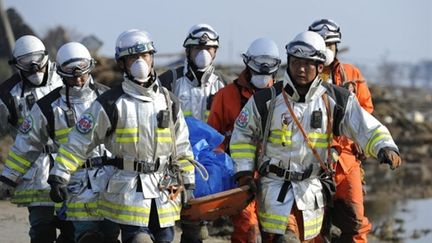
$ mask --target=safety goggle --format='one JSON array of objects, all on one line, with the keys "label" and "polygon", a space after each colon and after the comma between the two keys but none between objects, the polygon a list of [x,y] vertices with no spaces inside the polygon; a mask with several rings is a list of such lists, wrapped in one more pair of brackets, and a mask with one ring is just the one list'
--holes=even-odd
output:
[{"label": "safety goggle", "polygon": [[133,45],[135,46],[124,48],[119,48],[118,55],[120,57],[124,56],[137,54],[149,52],[154,52],[155,50],[153,43],[154,42],[149,42],[147,43],[140,43]]},{"label": "safety goggle", "polygon": [[60,76],[69,77],[79,77],[92,71],[93,67],[94,69],[95,62],[93,59],[77,58],[68,61],[62,64],[57,68],[57,72]]},{"label": "safety goggle", "polygon": [[261,74],[269,74],[275,72],[278,68],[281,62],[281,60],[272,56],[265,55],[255,56],[247,56],[243,54],[246,64],[255,71]]},{"label": "safety goggle", "polygon": [[48,60],[47,51],[39,51],[37,52],[29,53],[18,57],[10,61],[9,60],[9,64],[15,64],[18,69],[29,72],[35,72],[39,71],[44,67]]},{"label": "safety goggle", "polygon": [[334,32],[338,32],[340,31],[340,27],[338,26],[333,22],[326,19],[322,19],[322,20],[316,22],[312,24],[309,28],[309,30],[316,32],[320,32],[326,29],[329,31]]},{"label": "safety goggle", "polygon": [[317,50],[311,45],[305,42],[301,41],[297,41],[287,44],[286,47],[287,53],[294,56],[307,58],[318,57],[324,59],[325,59],[325,55],[321,52]]},{"label": "safety goggle", "polygon": [[[205,45],[209,43],[217,43],[219,39],[219,37],[217,33],[211,29],[204,27],[196,30],[190,33],[188,37],[186,39],[185,44],[190,44]],[[187,40],[191,40],[190,42]]]}]

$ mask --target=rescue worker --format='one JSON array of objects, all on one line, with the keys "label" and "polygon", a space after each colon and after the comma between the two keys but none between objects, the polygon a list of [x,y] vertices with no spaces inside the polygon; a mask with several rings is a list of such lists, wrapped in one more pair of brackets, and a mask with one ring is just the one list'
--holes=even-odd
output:
[{"label": "rescue worker", "polygon": [[[221,145],[222,149],[229,153],[229,143],[234,126],[234,123],[241,110],[251,96],[257,91],[273,85],[277,72],[281,62],[277,46],[271,39],[265,38],[258,38],[251,43],[243,57],[245,68],[240,74],[238,78],[217,92],[214,98],[208,120],[208,124],[215,128],[217,131],[225,136],[225,140]],[[234,230],[231,236],[231,242],[240,243],[251,243],[255,242],[259,232],[258,227],[258,221],[256,213],[256,203],[254,199],[241,213],[232,217]]]},{"label": "rescue worker", "polygon": [[212,26],[205,24],[198,24],[191,27],[183,44],[185,49],[186,57],[184,65],[175,69],[169,70],[162,74],[160,78],[162,85],[175,94],[179,98],[184,116],[191,116],[202,121],[206,122],[208,117],[211,106],[211,102],[216,92],[224,86],[224,82],[220,75],[215,72],[215,68],[213,64],[219,45],[219,36]]},{"label": "rescue worker", "polygon": [[[191,116],[202,121],[206,122],[210,111],[212,100],[217,91],[224,87],[224,82],[220,76],[215,72],[215,68],[213,64],[219,44],[219,36],[212,26],[205,24],[198,24],[191,27],[183,43],[185,50],[186,57],[184,65],[172,70],[168,70],[160,76],[160,80],[163,86],[174,93],[180,101],[184,116]],[[182,220],[181,223],[182,231],[181,243],[199,243],[209,235],[206,226],[206,222],[193,222]]]},{"label": "rescue worker", "polygon": [[[307,31],[299,34],[286,46],[288,65],[283,82],[276,83],[273,87],[254,94],[242,110],[236,121],[230,144],[231,155],[234,161],[235,175],[240,186],[247,184],[254,187],[253,171],[257,170],[262,174],[259,178],[257,196],[258,214],[263,242],[286,242],[285,233],[292,232],[302,241],[310,241],[320,234],[326,202],[331,202],[332,189],[330,155],[333,135],[337,136],[342,135],[347,136],[361,146],[368,156],[378,158],[381,163],[389,163],[392,169],[397,168],[401,163],[398,150],[387,128],[362,109],[354,95],[346,90],[322,81],[320,75],[331,56],[322,37],[315,32]],[[263,140],[262,155],[255,164],[256,141]]]},{"label": "rescue worker", "polygon": [[[35,36],[25,35],[16,40],[13,52],[13,56],[9,63],[15,66],[18,71],[0,85],[0,138],[9,132],[14,138],[17,134],[20,126],[25,130],[24,118],[28,116],[31,109],[36,102],[51,91],[62,85],[62,81],[56,72],[56,67],[54,63],[49,60],[48,54],[42,41]],[[54,221],[54,204],[49,197],[49,186],[47,182],[50,160],[48,154],[42,154],[38,157],[34,157],[31,161],[21,158],[17,151],[11,150],[6,160],[5,167],[0,177],[0,187],[9,189],[0,191],[9,193],[12,197],[11,202],[20,206],[28,207],[30,228],[29,235],[32,242],[52,242],[55,240],[56,232]]]},{"label": "rescue worker", "polygon": [[129,30],[122,33],[116,41],[115,57],[118,65],[125,75],[122,84],[104,93],[84,112],[68,136],[68,141],[61,145],[48,181],[51,186],[51,196],[58,201],[67,199],[66,185],[74,172],[85,163],[86,155],[102,142],[116,158],[108,162],[117,167],[106,188],[100,195],[99,209],[103,217],[120,225],[122,242],[172,242],[174,235],[174,222],[180,218],[181,202],[187,202],[194,188],[194,166],[189,162],[193,157],[188,137],[188,131],[177,100],[165,88],[161,87],[153,67],[154,63],[153,57],[156,50],[148,33],[137,30]]},{"label": "rescue worker", "polygon": [[[339,242],[367,242],[367,235],[371,230],[371,225],[364,213],[362,182],[362,176],[361,161],[364,157],[363,153],[353,141],[341,135],[334,140],[334,145],[340,153],[338,163],[336,163],[335,173],[336,193],[334,199],[334,208],[329,212],[333,212],[330,221],[342,231],[342,233],[339,239],[333,239]],[[324,81],[346,88],[354,93],[363,109],[370,113],[373,113],[373,105],[370,91],[368,87],[365,79],[358,68],[351,64],[342,63],[337,59],[338,49],[338,45],[341,41],[341,34],[339,25],[332,20],[328,19],[321,19],[315,21],[309,26],[309,30],[320,34],[324,39],[327,47],[333,52],[335,57],[332,63],[328,66],[324,67],[321,77]]]}]

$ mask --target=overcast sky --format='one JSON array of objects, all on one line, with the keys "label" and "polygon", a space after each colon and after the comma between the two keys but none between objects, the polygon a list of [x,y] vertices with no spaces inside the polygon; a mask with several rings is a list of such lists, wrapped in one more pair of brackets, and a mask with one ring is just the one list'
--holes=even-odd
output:
[{"label": "overcast sky", "polygon": [[349,52],[342,57],[347,61],[358,63],[367,63],[376,62],[385,57],[389,60],[411,62],[428,59],[432,59],[432,0],[364,0],[360,1],[330,0],[305,0],[301,1],[287,0],[274,1],[270,0],[216,0],[212,1],[198,0],[160,0],[156,1],[142,0],[105,1],[99,0],[73,0],[69,1],[49,0],[4,0],[5,8],[14,7],[40,36],[44,35],[48,29],[61,25],[83,36],[93,34],[100,38],[105,43],[100,52],[105,55],[113,56],[116,37],[124,30],[134,28],[145,30],[151,33],[159,53],[170,53],[183,51],[182,44],[187,32],[191,26],[197,23],[209,23],[219,32],[221,45],[217,59],[226,62],[241,62],[240,55],[254,39],[263,36],[271,37],[278,45],[283,59],[285,55],[284,47],[296,34],[306,29],[316,18],[331,18],[340,24],[342,32],[342,46],[349,46]]}]

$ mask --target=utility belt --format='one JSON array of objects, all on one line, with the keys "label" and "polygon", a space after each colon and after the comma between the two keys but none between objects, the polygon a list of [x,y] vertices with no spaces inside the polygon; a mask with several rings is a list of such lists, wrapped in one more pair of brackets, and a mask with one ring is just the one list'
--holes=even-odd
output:
[{"label": "utility belt", "polygon": [[132,165],[132,161],[127,164],[131,163],[131,165],[126,165],[125,167],[125,162],[123,158],[114,158],[112,159],[106,159],[106,162],[102,164],[105,165],[111,165],[117,167],[118,169],[135,171],[140,173],[149,174],[157,172],[160,166],[160,159],[158,158],[155,162],[143,161],[133,161],[133,168]]},{"label": "utility belt", "polygon": [[278,196],[277,201],[283,203],[286,195],[291,186],[291,181],[302,181],[311,177],[313,169],[313,166],[311,165],[303,172],[298,172],[286,169],[284,169],[276,165],[272,164],[268,164],[268,161],[267,163],[263,165],[260,169],[260,174],[265,174],[272,173],[279,177],[283,178],[284,179],[284,183],[283,183]]},{"label": "utility belt", "polygon": [[95,157],[87,159],[83,165],[82,164],[81,168],[87,168],[100,167],[104,165],[110,165],[112,164],[108,164],[108,160],[109,161],[106,156],[102,156],[100,157]]},{"label": "utility belt", "polygon": [[265,166],[265,172],[270,173],[272,173],[279,177],[281,177],[286,181],[301,181],[306,179],[310,177],[312,171],[306,170],[308,171],[302,172],[298,172],[281,168],[275,165],[271,164]]}]

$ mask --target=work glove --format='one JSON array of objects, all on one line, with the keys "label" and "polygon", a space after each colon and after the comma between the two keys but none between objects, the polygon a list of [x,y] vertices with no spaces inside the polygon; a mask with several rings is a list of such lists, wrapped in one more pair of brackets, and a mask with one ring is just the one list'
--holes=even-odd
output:
[{"label": "work glove", "polygon": [[60,203],[64,201],[68,198],[67,185],[67,184],[66,180],[60,177],[54,175],[50,175],[48,179],[48,183],[51,185],[50,196],[51,200],[57,203]]},{"label": "work glove", "polygon": [[10,197],[14,194],[15,189],[16,188],[12,186],[5,183],[1,181],[0,182],[0,199],[2,199]]},{"label": "work glove", "polygon": [[247,185],[250,187],[249,191],[254,194],[257,192],[257,187],[255,182],[252,176],[248,175],[244,176],[242,176],[238,178],[237,183],[239,187]]},{"label": "work glove", "polygon": [[385,147],[385,148],[380,149],[379,153],[378,154],[378,159],[382,165],[382,163],[390,164],[389,165],[392,170],[393,170],[399,167],[402,163],[401,159],[398,153],[399,152],[397,152],[390,148]]}]

